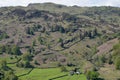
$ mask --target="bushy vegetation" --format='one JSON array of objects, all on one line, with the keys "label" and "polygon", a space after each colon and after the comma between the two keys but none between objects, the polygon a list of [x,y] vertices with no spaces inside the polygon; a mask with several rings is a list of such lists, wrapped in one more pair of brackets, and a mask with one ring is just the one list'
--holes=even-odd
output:
[{"label": "bushy vegetation", "polygon": [[65,66],[61,66],[61,72],[67,72],[68,71]]},{"label": "bushy vegetation", "polygon": [[113,55],[113,59],[116,69],[120,70],[120,43],[118,44],[116,44],[113,48],[114,52]]},{"label": "bushy vegetation", "polygon": [[5,53],[13,55],[21,55],[22,54],[19,47],[15,45],[10,45],[12,46],[6,45],[0,45],[0,52],[1,54]]},{"label": "bushy vegetation", "polygon": [[1,63],[0,66],[0,80],[18,80],[18,78],[13,72],[7,65],[7,62],[5,60],[1,60],[0,63]]},{"label": "bushy vegetation", "polygon": [[6,34],[8,33],[3,32],[1,33],[0,31],[0,40],[9,38],[10,37]]},{"label": "bushy vegetation", "polygon": [[87,79],[90,80],[97,80],[99,76],[99,73],[95,71],[88,71],[86,74]]},{"label": "bushy vegetation", "polygon": [[25,28],[25,32],[30,35],[34,35],[34,32],[40,31],[44,32],[44,30],[42,26],[38,24],[39,25],[34,25],[31,27],[27,27]]}]

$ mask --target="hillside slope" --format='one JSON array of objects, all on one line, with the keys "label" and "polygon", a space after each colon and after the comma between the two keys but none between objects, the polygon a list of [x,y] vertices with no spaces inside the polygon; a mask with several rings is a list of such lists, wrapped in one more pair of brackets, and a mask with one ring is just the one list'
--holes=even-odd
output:
[{"label": "hillside slope", "polygon": [[[8,59],[11,57],[14,61],[16,63],[16,67],[15,68],[17,69],[22,66],[27,67],[47,68],[64,66],[73,67],[78,67],[84,72],[92,68],[97,67],[99,71],[101,67],[105,65],[103,64],[108,64],[108,59],[112,60],[112,59],[109,55],[113,54],[112,53],[112,49],[114,44],[118,43],[118,39],[120,35],[120,8],[114,7],[89,7],[67,6],[50,3],[46,3],[42,4],[30,4],[26,7],[19,7],[21,6],[13,7],[4,7],[0,8],[0,57],[2,61],[5,58],[9,62],[13,61]],[[97,54],[104,54],[102,53],[107,53],[107,55],[98,56],[93,59],[93,57]],[[106,61],[101,62],[104,57]],[[29,66],[25,66],[25,63],[29,64]],[[99,51],[96,50],[98,49]]]}]

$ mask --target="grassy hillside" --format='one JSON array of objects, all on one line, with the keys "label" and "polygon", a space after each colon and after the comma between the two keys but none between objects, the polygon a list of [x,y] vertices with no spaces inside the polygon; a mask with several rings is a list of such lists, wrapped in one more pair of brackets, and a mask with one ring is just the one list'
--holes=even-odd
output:
[{"label": "grassy hillside", "polygon": [[[58,77],[58,78],[53,80],[68,80],[66,79],[73,80],[86,80],[86,78],[95,79],[115,80],[120,78],[119,75],[119,56],[117,57],[114,55],[119,54],[119,46],[113,47],[115,44],[119,44],[120,32],[120,8],[107,6],[97,7],[88,7],[70,6],[66,6],[57,4],[49,3],[45,3],[43,4],[30,4],[26,7],[16,6],[18,7],[4,7],[0,8],[0,63],[1,61],[0,69],[0,73],[5,75],[5,77],[0,77],[1,80],[6,80],[6,78],[10,78],[10,80],[19,80],[17,79],[24,80],[46,80]],[[82,74],[70,76],[70,71],[76,71],[75,69],[80,70]],[[60,69],[61,66],[65,67],[69,70],[66,72],[61,72]],[[116,72],[116,75],[112,75]],[[60,77],[63,75],[65,77]],[[116,67],[117,64],[117,69]]]}]

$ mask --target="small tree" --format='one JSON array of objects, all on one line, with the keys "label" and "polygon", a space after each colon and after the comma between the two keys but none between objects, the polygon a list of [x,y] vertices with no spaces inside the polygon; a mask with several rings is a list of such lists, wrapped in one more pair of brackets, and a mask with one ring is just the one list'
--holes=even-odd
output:
[{"label": "small tree", "polygon": [[24,68],[31,68],[32,67],[29,61],[25,61],[24,64]]},{"label": "small tree", "polygon": [[41,45],[45,45],[46,43],[46,41],[44,37],[39,36],[38,38],[38,42],[39,41]]},{"label": "small tree", "polygon": [[36,41],[35,39],[32,43],[32,46],[35,46],[36,45]]},{"label": "small tree", "polygon": [[25,66],[24,65],[22,62],[18,62],[16,65],[16,66],[21,68]]},{"label": "small tree", "polygon": [[63,39],[61,38],[59,38],[58,42],[63,42]]},{"label": "small tree", "polygon": [[99,78],[99,73],[95,71],[88,71],[86,74],[87,79],[90,80],[97,80],[98,76]]},{"label": "small tree", "polygon": [[89,31],[88,33],[88,37],[91,38],[92,38],[92,31]]},{"label": "small tree", "polygon": [[68,71],[65,66],[61,66],[61,72],[67,72]]},{"label": "small tree", "polygon": [[7,71],[3,80],[18,80],[18,77],[11,71]]},{"label": "small tree", "polygon": [[120,56],[119,56],[117,57],[116,57],[115,61],[115,65],[116,69],[120,70]]},{"label": "small tree", "polygon": [[96,27],[93,31],[93,36],[97,36],[98,34],[97,28]]},{"label": "small tree", "polygon": [[81,33],[79,34],[80,40],[83,40],[85,37],[85,33]]},{"label": "small tree", "polygon": [[63,27],[59,27],[59,32],[64,33],[65,33],[65,29]]},{"label": "small tree", "polygon": [[12,54],[17,55],[21,55],[21,52],[19,47],[15,45],[13,46],[11,52],[12,50]]},{"label": "small tree", "polygon": [[27,61],[31,61],[32,57],[31,57],[30,53],[24,53],[23,56],[23,60]]},{"label": "small tree", "polygon": [[0,63],[0,69],[3,70],[8,70],[7,64],[6,60],[1,60]]},{"label": "small tree", "polygon": [[2,71],[0,71],[0,80],[3,80],[4,76],[4,72]]},{"label": "small tree", "polygon": [[4,45],[0,45],[0,53],[1,55],[4,51],[5,53],[5,46]]},{"label": "small tree", "polygon": [[13,53],[11,51],[11,47],[9,46],[5,46],[5,50],[7,51],[4,51],[8,54],[9,54]]},{"label": "small tree", "polygon": [[25,30],[26,34],[34,35],[34,30],[35,29],[29,27],[25,28]]}]

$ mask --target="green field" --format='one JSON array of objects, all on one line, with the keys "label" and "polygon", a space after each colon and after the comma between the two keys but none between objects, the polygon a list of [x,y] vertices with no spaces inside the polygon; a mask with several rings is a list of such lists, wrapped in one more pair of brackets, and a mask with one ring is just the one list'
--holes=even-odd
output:
[{"label": "green field", "polygon": [[[31,73],[27,75],[19,77],[20,79],[21,80],[50,80],[48,79],[57,80],[86,80],[86,79],[85,75],[81,74],[82,75],[75,75],[71,76],[67,73],[69,72],[61,72],[59,68],[53,68],[51,69],[33,69]],[[67,76],[62,76],[65,75]],[[52,79],[53,78],[55,79]]]},{"label": "green field", "polygon": [[[84,74],[70,76],[69,73],[70,72],[61,72],[61,68],[50,68],[46,69],[32,68],[34,69],[30,68],[22,68],[16,67],[16,63],[17,59],[13,58],[12,60],[10,57],[6,56],[7,57],[1,57],[0,60],[6,60],[8,62],[7,66],[10,67],[19,78],[19,80],[50,80],[48,79],[55,80],[86,80],[86,78]],[[71,68],[69,67],[66,68],[69,70],[71,70]],[[9,64],[10,63],[12,64]]]}]

